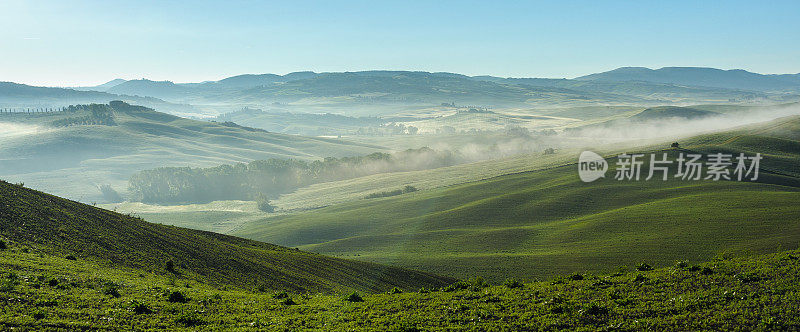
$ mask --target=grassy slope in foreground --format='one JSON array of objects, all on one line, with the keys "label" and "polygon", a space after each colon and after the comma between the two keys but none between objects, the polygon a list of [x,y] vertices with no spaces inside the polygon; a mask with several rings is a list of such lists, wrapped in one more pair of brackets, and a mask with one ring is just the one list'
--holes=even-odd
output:
[{"label": "grassy slope in foreground", "polygon": [[[0,252],[0,304],[0,329],[159,329],[163,328],[289,330],[337,330],[411,331],[424,330],[580,330],[593,331],[610,329],[619,330],[797,330],[800,326],[799,318],[800,252],[795,251],[735,260],[722,259],[700,265],[681,263],[660,270],[621,272],[610,275],[575,275],[557,278],[551,282],[517,283],[509,282],[502,286],[490,286],[476,281],[460,283],[434,291],[364,295],[363,302],[350,302],[341,296],[279,293],[253,292],[234,287],[220,289],[192,281],[176,280],[132,270],[103,268],[85,260],[71,261],[58,257],[29,253],[14,245]],[[188,301],[169,302],[169,294],[182,293]]]},{"label": "grassy slope in foreground", "polygon": [[234,234],[284,245],[297,246],[315,252],[416,268],[431,272],[465,277],[479,275],[495,280],[507,277],[536,278],[580,271],[607,271],[619,265],[631,265],[644,259],[663,266],[677,259],[707,260],[722,252],[768,252],[783,248],[794,248],[800,240],[800,216],[797,165],[800,160],[800,144],[796,139],[799,119],[795,118],[776,120],[764,126],[693,138],[686,148],[703,152],[761,152],[764,156],[760,183],[728,181],[617,181],[610,177],[587,184],[579,181],[574,164],[556,168],[504,176],[477,182],[381,199],[365,200],[251,223]]},{"label": "grassy slope in foreground", "polygon": [[412,289],[442,285],[453,280],[423,273],[368,263],[332,258],[268,244],[213,233],[159,225],[64,199],[0,181],[0,236],[14,244],[30,247],[32,251],[64,256],[71,255],[80,260],[86,259],[113,266],[122,266],[160,274],[171,274],[165,270],[166,262],[172,260],[180,275],[213,284],[228,284],[298,291],[345,291],[355,289],[366,291],[382,291],[396,287]]}]

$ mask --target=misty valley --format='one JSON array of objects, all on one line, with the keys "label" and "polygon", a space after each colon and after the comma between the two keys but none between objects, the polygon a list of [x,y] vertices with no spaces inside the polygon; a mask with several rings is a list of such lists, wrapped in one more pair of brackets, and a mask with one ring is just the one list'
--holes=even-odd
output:
[{"label": "misty valley", "polygon": [[[649,4],[417,3],[288,2],[102,3],[90,0],[61,3],[46,0],[0,4],[0,162],[0,331],[135,330],[380,331],[588,331],[691,330],[780,331],[800,329],[800,110],[800,75],[794,71],[797,4]],[[700,63],[649,69],[620,64]],[[371,68],[410,68],[418,70],[375,70]]]}]

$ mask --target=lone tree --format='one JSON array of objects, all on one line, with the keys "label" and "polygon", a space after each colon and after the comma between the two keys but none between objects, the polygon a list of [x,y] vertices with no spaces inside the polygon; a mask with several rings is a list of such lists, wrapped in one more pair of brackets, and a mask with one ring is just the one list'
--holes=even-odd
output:
[{"label": "lone tree", "polygon": [[256,195],[256,200],[258,209],[264,212],[266,212],[270,213],[275,212],[275,207],[272,205],[270,203],[269,197],[266,195],[260,193]]},{"label": "lone tree", "polygon": [[672,148],[678,148],[680,147],[678,142],[673,142],[671,145]]}]

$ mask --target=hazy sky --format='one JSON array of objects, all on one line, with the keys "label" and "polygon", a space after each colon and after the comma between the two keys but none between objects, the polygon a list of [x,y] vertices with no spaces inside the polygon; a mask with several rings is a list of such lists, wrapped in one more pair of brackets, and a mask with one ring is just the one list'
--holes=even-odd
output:
[{"label": "hazy sky", "polygon": [[0,80],[50,86],[93,85],[117,78],[144,78],[182,82],[213,80],[244,73],[284,73],[303,70],[326,71],[349,71],[379,69],[443,71],[467,74],[524,77],[573,77],[623,66],[703,66],[727,69],[739,68],[762,73],[800,73],[800,1],[572,1],[473,1],[273,1],[32,1],[0,0]]}]

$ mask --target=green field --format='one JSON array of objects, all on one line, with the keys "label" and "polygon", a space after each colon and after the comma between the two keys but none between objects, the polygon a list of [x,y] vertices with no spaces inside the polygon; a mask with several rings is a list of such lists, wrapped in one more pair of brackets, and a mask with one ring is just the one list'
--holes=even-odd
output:
[{"label": "green field", "polygon": [[[588,184],[579,181],[574,165],[508,175],[480,181],[386,198],[356,201],[297,214],[279,216],[247,224],[233,234],[331,255],[404,266],[442,274],[463,277],[479,275],[495,281],[509,276],[531,279],[582,271],[608,271],[620,265],[630,265],[645,258],[660,266],[678,259],[706,260],[725,252],[740,254],[766,252],[796,247],[800,240],[800,213],[795,205],[800,199],[797,169],[800,147],[796,139],[799,119],[794,117],[723,133],[700,136],[686,140],[682,151],[763,153],[759,183],[728,181],[653,181],[628,182],[605,179]],[[671,157],[680,151],[672,150]]]},{"label": "green field", "polygon": [[[107,89],[112,93],[153,96],[135,98],[203,118],[231,111],[210,121],[186,119],[118,101],[69,107],[64,112],[0,114],[0,330],[134,330],[157,329],[229,330],[521,331],[538,330],[800,330],[800,208],[800,115],[796,101],[795,89],[754,91],[663,83],[604,80],[591,75],[580,79],[507,78],[423,72],[371,71],[367,72],[246,75],[212,82],[181,84],[143,80],[126,81]],[[762,154],[758,181],[662,180],[617,181],[613,167],[622,152],[667,155],[671,161],[686,153]],[[49,101],[120,96],[0,83],[0,96],[17,96],[2,103],[17,107],[27,102],[44,107]],[[604,178],[585,184],[576,173],[578,155],[585,150],[597,151],[613,168]]]},{"label": "green field", "polygon": [[796,313],[800,308],[797,287],[800,282],[800,252],[794,251],[734,260],[720,258],[705,264],[681,261],[671,267],[650,271],[646,264],[607,275],[579,274],[558,277],[547,282],[520,283],[510,280],[496,286],[474,279],[445,287],[408,292],[362,293],[351,296],[267,291],[224,285],[212,285],[181,277],[171,277],[118,266],[110,266],[85,259],[71,260],[36,252],[23,245],[14,243],[0,251],[0,304],[0,329],[41,330],[129,329],[256,330],[356,330],[379,331],[523,330],[530,331],[573,330],[737,330],[743,328],[757,330],[797,330],[800,326]]}]

